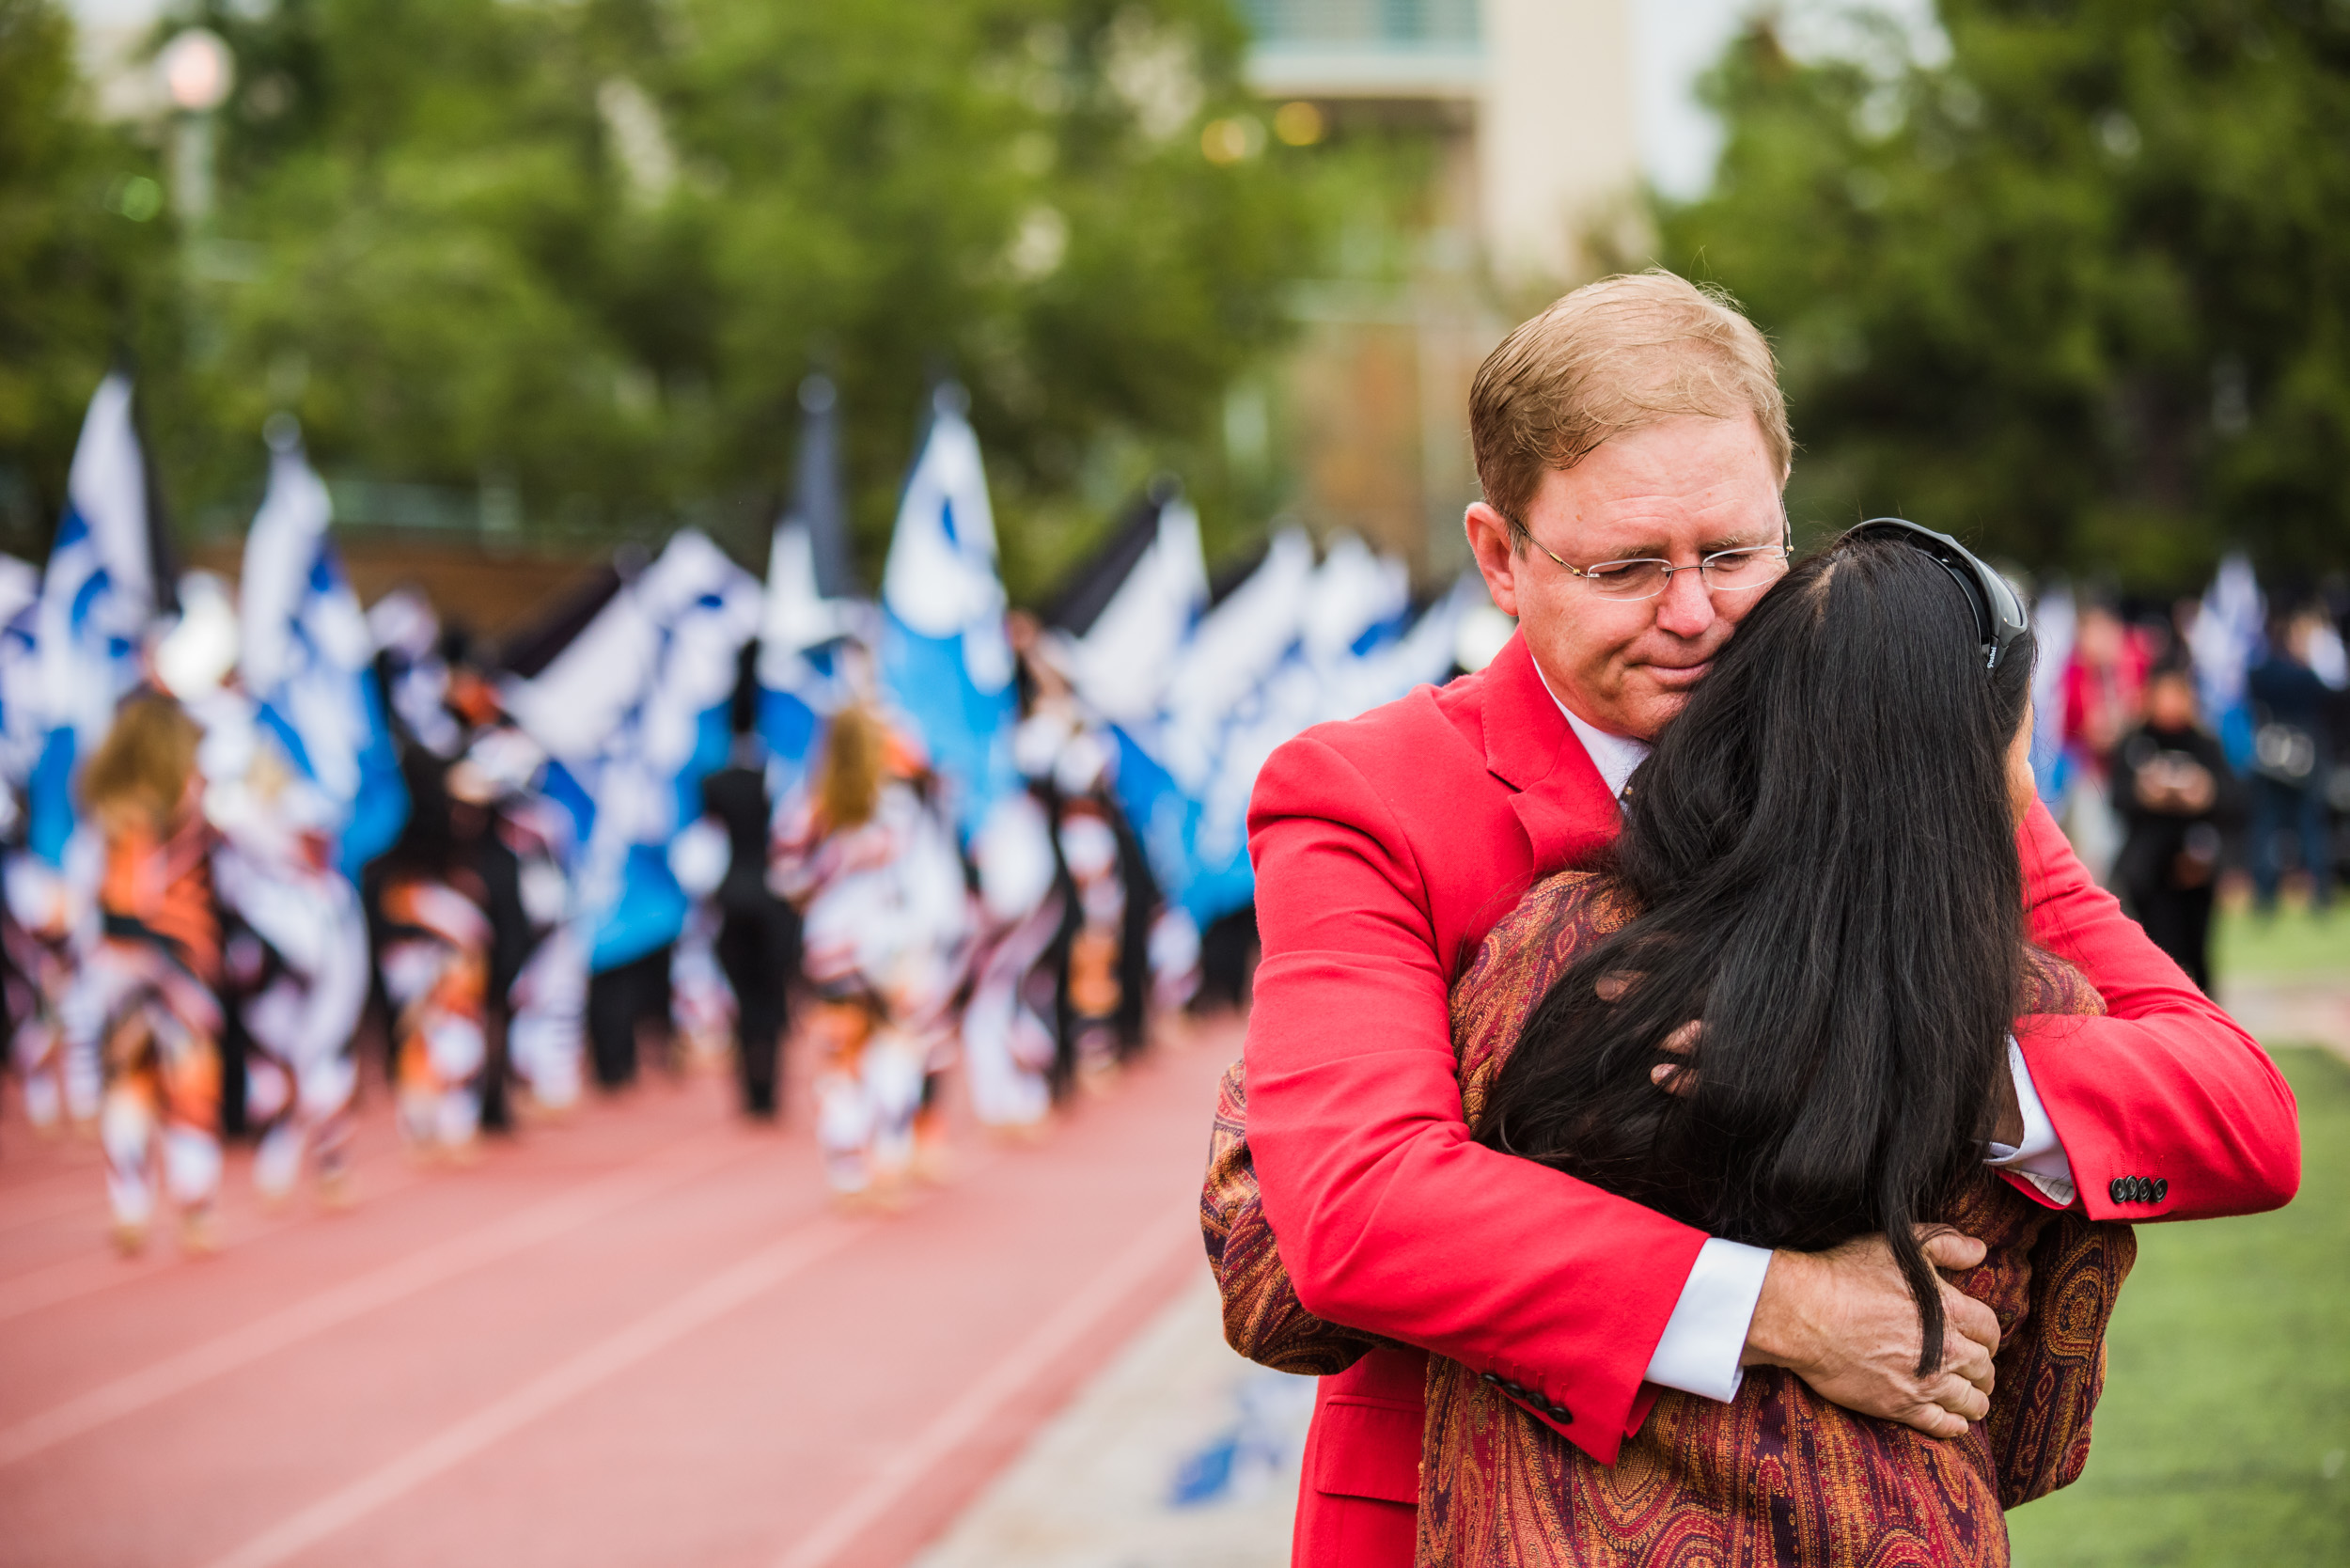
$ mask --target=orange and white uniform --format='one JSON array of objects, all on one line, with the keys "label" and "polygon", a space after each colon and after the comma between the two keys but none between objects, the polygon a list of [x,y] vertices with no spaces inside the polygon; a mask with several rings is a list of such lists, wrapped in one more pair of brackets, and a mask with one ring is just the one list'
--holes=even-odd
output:
[{"label": "orange and white uniform", "polygon": [[400,1126],[412,1148],[455,1152],[470,1148],[478,1131],[487,1053],[485,1027],[492,931],[489,917],[479,904],[445,881],[413,874],[393,877],[382,888],[382,913],[388,928],[380,965],[395,1012],[395,1080]]},{"label": "orange and white uniform", "polygon": [[220,1014],[209,983],[217,970],[219,937],[209,869],[209,831],[191,801],[164,835],[127,816],[110,823],[99,892],[101,929],[70,1001],[68,1031],[95,1043],[103,1073],[101,1128],[116,1225],[126,1233],[142,1232],[152,1217],[155,1197],[150,1167],[159,1133],[164,1183],[186,1220],[208,1216],[219,1185]]}]

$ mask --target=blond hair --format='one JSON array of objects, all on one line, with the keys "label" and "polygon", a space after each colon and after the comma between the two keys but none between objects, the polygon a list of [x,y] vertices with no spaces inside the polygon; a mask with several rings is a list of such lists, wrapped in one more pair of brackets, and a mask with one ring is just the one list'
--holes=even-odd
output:
[{"label": "blond hair", "polygon": [[1471,387],[1470,422],[1475,462],[1485,501],[1504,517],[1519,548],[1528,540],[1524,519],[1547,469],[1569,470],[1609,439],[1679,416],[1754,417],[1775,468],[1783,477],[1793,457],[1787,413],[1769,343],[1727,292],[1654,269],[1610,276],[1574,290],[1513,330],[1483,362]]},{"label": "blond hair", "polygon": [[817,808],[826,830],[841,830],[864,825],[876,812],[886,762],[887,736],[882,721],[866,706],[853,702],[833,714],[813,780]]},{"label": "blond hair", "polygon": [[79,790],[85,805],[97,817],[136,814],[160,833],[177,818],[194,771],[201,730],[171,698],[144,692],[123,702],[108,733],[83,771]]}]

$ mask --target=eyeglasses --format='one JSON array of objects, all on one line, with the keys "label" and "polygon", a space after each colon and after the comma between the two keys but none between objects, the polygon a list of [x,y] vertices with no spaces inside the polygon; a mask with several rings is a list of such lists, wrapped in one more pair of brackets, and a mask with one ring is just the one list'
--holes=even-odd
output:
[{"label": "eyeglasses", "polygon": [[1843,537],[1847,541],[1870,537],[1890,537],[1915,546],[1932,557],[1956,582],[1969,602],[1987,671],[1996,669],[2009,651],[2030,632],[2029,619],[2015,589],[2006,579],[1950,537],[1904,519],[1888,517],[1868,520],[1855,526]]},{"label": "eyeglasses", "polygon": [[1697,571],[1705,588],[1715,592],[1744,592],[1761,588],[1783,576],[1790,551],[1785,544],[1742,547],[1715,552],[1689,565],[1678,566],[1658,557],[1607,561],[1582,568],[1569,564],[1529,534],[1526,536],[1542,553],[1570,573],[1588,582],[1598,596],[1608,599],[1633,601],[1657,597],[1668,589],[1673,573]]}]

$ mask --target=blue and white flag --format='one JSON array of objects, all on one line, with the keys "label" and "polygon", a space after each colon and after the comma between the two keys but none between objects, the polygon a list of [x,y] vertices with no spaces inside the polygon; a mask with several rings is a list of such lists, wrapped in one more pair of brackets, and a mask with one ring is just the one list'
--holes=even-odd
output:
[{"label": "blue and white flag", "polygon": [[28,562],[0,554],[0,836],[15,831],[21,808],[16,789],[27,782],[45,740],[36,629],[40,583],[39,572]]},{"label": "blue and white flag", "polygon": [[28,562],[0,554],[0,782],[12,787],[26,782],[45,739],[37,635],[41,573]]},{"label": "blue and white flag", "polygon": [[2206,723],[2216,730],[2230,762],[2240,771],[2248,769],[2253,758],[2254,727],[2247,692],[2248,671],[2264,645],[2265,603],[2249,560],[2240,553],[2225,557],[2204,596],[2187,639]]},{"label": "blue and white flag", "polygon": [[1416,685],[1443,681],[1453,668],[1465,616],[1485,599],[1480,580],[1466,576],[1417,618],[1411,617],[1407,573],[1402,564],[1341,535],[1318,567],[1306,536],[1292,529],[1276,537],[1265,559],[1245,583],[1202,617],[1177,660],[1162,711],[1153,720],[1117,725],[1119,795],[1167,894],[1202,927],[1247,904],[1254,893],[1246,837],[1246,810],[1258,774],[1274,750],[1313,724],[1350,717],[1403,696]]},{"label": "blue and white flag", "polygon": [[145,464],[132,418],[132,386],[118,371],[104,378],[91,400],[70,472],[67,506],[49,557],[35,619],[43,708],[41,750],[30,780],[30,847],[54,864],[59,862],[75,825],[73,781],[78,763],[94,750],[111,726],[116,705],[139,681],[139,645],[157,605]]},{"label": "blue and white flag", "polygon": [[870,636],[871,607],[862,600],[851,565],[846,506],[839,480],[837,395],[830,379],[815,374],[803,382],[799,394],[803,414],[792,501],[774,533],[756,675],[759,688],[758,731],[773,756],[791,770],[806,764],[821,718],[836,709],[843,698],[842,673],[837,666],[837,641],[846,635]]},{"label": "blue and white flag", "polygon": [[268,489],[247,534],[240,588],[239,668],[245,690],[258,706],[258,718],[340,814],[340,868],[352,876],[392,845],[405,824],[409,805],[372,661],[374,639],[329,535],[333,509],[326,486],[306,461],[297,436],[274,434]]},{"label": "blue and white flag", "polygon": [[1012,655],[1005,631],[1006,597],[998,572],[996,542],[979,442],[964,416],[962,388],[945,383],[934,393],[930,429],[904,489],[883,581],[882,679],[888,698],[912,725],[951,792],[953,816],[965,836],[975,833],[995,800],[1017,782],[1010,744],[1016,714]]},{"label": "blue and white flag", "polygon": [[2070,587],[2060,581],[2044,588],[2034,603],[2031,615],[2035,647],[2035,661],[2030,682],[2034,712],[2031,760],[2039,793],[2052,808],[2062,800],[2072,781],[2074,761],[2063,747],[2064,674],[2072,654],[2077,625],[2077,608]]},{"label": "blue and white flag", "polygon": [[1045,619],[1053,633],[1046,647],[1088,707],[1111,723],[1146,724],[1161,712],[1180,655],[1210,597],[1197,512],[1171,484],[1160,487],[1134,510],[1095,557],[1076,571]]},{"label": "blue and white flag", "polygon": [[1355,534],[1341,533],[1330,540],[1305,603],[1300,630],[1300,651],[1318,670],[1336,671],[1400,635],[1410,615],[1409,571],[1398,557],[1375,554]]},{"label": "blue and white flag", "polygon": [[1162,758],[1184,792],[1198,798],[1215,770],[1224,736],[1239,710],[1256,697],[1298,645],[1304,605],[1316,574],[1315,550],[1304,529],[1290,526],[1273,536],[1262,562],[1242,582],[1200,617],[1176,660],[1161,713],[1153,724],[1135,727],[1136,737]]},{"label": "blue and white flag", "polygon": [[759,584],[697,530],[676,534],[656,560],[619,588],[583,630],[534,677],[507,682],[502,696],[508,713],[551,757],[546,792],[572,811],[583,845],[577,894],[592,971],[606,971],[677,939],[690,902],[668,866],[667,848],[681,828],[698,817],[700,781],[727,760],[730,743],[728,717],[741,651],[760,628],[761,596]]}]

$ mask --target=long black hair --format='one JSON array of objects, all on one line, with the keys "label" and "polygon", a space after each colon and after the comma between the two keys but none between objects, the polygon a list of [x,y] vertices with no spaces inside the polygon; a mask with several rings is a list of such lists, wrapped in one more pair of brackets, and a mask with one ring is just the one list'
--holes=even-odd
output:
[{"label": "long black hair", "polygon": [[[1529,1015],[1476,1129],[1480,1142],[1566,1170],[1720,1237],[1813,1251],[1882,1231],[1917,1299],[1924,1331],[1921,1375],[1939,1364],[1943,1327],[1939,1291],[1912,1228],[1940,1217],[1974,1163],[2022,984],[2027,933],[2005,757],[2027,711],[2031,646],[2015,646],[1987,674],[1969,601],[1944,567],[1900,540],[1847,538],[1798,564],[1756,604],[1630,784],[1623,829],[1606,866],[1637,914],[1572,964]],[[1651,1082],[1668,1035],[1700,1019],[1694,1092],[1669,1095]]]}]

